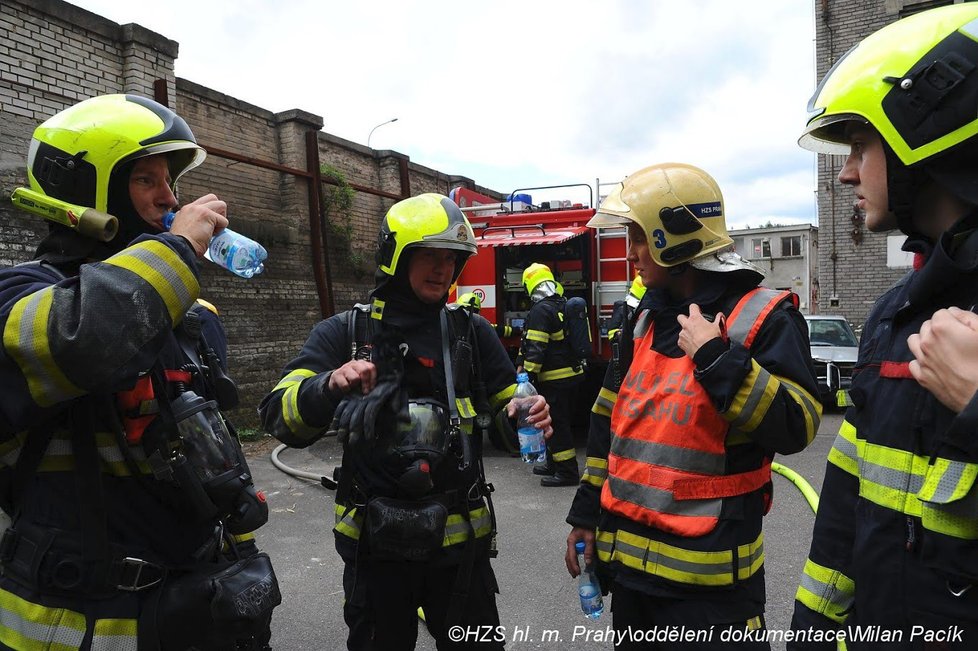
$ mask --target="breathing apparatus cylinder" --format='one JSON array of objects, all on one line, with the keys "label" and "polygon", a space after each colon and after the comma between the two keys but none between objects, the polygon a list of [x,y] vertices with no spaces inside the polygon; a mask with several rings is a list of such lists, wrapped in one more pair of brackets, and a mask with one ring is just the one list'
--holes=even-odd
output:
[{"label": "breathing apparatus cylinder", "polygon": [[242,534],[255,530],[268,520],[268,508],[263,494],[256,490],[246,462],[237,441],[230,433],[215,401],[206,400],[191,390],[185,390],[172,401],[171,407],[181,444],[170,460],[175,479],[188,496],[197,516],[202,520],[217,517],[223,521],[227,530],[233,534]]}]

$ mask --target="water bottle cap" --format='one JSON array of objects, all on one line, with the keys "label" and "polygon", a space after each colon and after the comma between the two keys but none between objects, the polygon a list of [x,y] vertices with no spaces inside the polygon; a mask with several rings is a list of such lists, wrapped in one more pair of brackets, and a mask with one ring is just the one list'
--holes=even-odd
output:
[{"label": "water bottle cap", "polygon": [[528,374],[525,372],[519,372],[516,377],[517,383],[521,383],[528,382],[529,380]]},{"label": "water bottle cap", "polygon": [[169,231],[172,225],[173,221],[175,217],[175,213],[171,211],[165,214],[162,218],[162,226],[165,231]]},{"label": "water bottle cap", "polygon": [[585,551],[586,545],[584,541],[577,541],[575,544],[575,549],[578,554],[582,553]]}]

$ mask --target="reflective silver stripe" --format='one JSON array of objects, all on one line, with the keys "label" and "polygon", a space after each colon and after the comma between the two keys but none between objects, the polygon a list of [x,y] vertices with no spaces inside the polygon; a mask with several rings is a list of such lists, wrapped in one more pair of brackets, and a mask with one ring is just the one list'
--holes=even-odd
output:
[{"label": "reflective silver stripe", "polygon": [[849,474],[854,476],[858,476],[858,450],[856,440],[856,431],[853,425],[844,420],[833,445],[828,454],[828,461]]},{"label": "reflective silver stripe", "polygon": [[111,265],[127,269],[150,284],[164,302],[173,323],[178,323],[187,309],[195,302],[199,291],[198,281],[177,253],[161,242],[153,240],[140,242],[105,260],[105,264]]},{"label": "reflective silver stripe", "polygon": [[0,590],[0,642],[13,649],[49,649],[56,645],[61,645],[67,649],[79,649],[87,628],[84,615],[67,609],[46,607],[23,599],[6,590]]},{"label": "reflective silver stripe", "polygon": [[618,562],[629,568],[685,584],[721,586],[733,584],[737,580],[745,580],[763,568],[763,534],[752,543],[741,545],[734,550],[702,551],[686,549],[621,530],[610,533],[598,530],[596,534],[595,543],[599,559],[606,563]]},{"label": "reflective silver stripe", "polygon": [[611,446],[611,453],[618,456],[644,463],[654,460],[654,465],[661,466],[694,473],[710,475],[722,475],[725,470],[725,457],[723,453],[718,454],[660,443],[651,442],[630,438],[620,437],[612,433]]},{"label": "reflective silver stripe", "polygon": [[290,432],[303,437],[308,437],[317,433],[321,429],[306,425],[299,412],[298,403],[298,395],[302,381],[317,374],[313,371],[306,369],[294,369],[278,382],[274,390],[284,389],[281,396],[281,408],[282,420]]},{"label": "reflective silver stripe", "polygon": [[765,307],[782,292],[765,288],[759,288],[752,293],[733,321],[727,323],[727,335],[732,339],[743,344]]},{"label": "reflective silver stripe", "polygon": [[83,394],[82,390],[69,380],[55,362],[48,334],[48,324],[51,314],[55,286],[51,286],[23,298],[15,303],[10,312],[3,333],[3,345],[7,352],[16,362],[25,377],[33,400],[41,406],[49,406]]},{"label": "reflective silver stripe", "polygon": [[608,475],[608,464],[607,459],[595,457],[586,457],[585,468],[581,479],[583,482],[598,486],[602,486]]},{"label": "reflective silver stripe", "polygon": [[[905,494],[911,494],[915,497],[923,485],[924,481],[924,475],[897,469],[878,464],[864,457],[860,461],[860,477],[862,481],[868,481],[883,487],[892,489]],[[907,458],[911,461],[914,455],[906,451]]]},{"label": "reflective silver stripe", "polygon": [[[965,462],[949,460],[937,460],[944,469],[932,490],[921,490],[919,497],[931,502],[944,503],[950,501],[957,491],[958,486],[970,464]],[[932,468],[927,475],[929,479],[931,473],[935,472],[936,468]]]},{"label": "reflective silver stripe", "polygon": [[653,320],[651,310],[645,309],[641,313],[637,318],[633,330],[633,340],[638,340],[645,336]]},{"label": "reflective silver stripe", "polygon": [[746,382],[753,378],[753,382],[750,386],[749,392],[737,417],[730,421],[730,426],[741,431],[752,431],[759,423],[762,415],[766,412],[771,403],[769,401],[761,412],[761,406],[765,396],[769,392],[770,386],[774,377],[756,362],[752,360],[753,372],[747,376]]},{"label": "reflective silver stripe", "polygon": [[614,475],[610,475],[607,480],[613,498],[639,505],[648,510],[663,513],[688,516],[705,517],[718,517],[722,506],[722,499],[718,498],[701,500],[697,499],[675,501],[669,491],[658,489],[628,481]]},{"label": "reflective silver stripe", "polygon": [[854,602],[855,583],[841,572],[818,564],[808,558],[795,599],[813,611],[829,618],[838,623],[842,623],[846,618]]},{"label": "reflective silver stripe", "polygon": [[599,392],[592,407],[592,412],[602,415],[610,417],[617,399],[617,393],[613,392],[608,389],[602,387]]},{"label": "reflective silver stripe", "polygon": [[137,621],[133,619],[102,619],[96,620],[91,646],[91,651],[138,651],[137,640]]}]

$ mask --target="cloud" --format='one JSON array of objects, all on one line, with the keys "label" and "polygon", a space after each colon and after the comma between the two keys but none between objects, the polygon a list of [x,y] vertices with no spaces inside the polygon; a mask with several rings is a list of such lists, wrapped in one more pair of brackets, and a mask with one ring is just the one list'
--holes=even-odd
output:
[{"label": "cloud", "polygon": [[805,104],[815,85],[812,0],[743,0],[734,4],[723,0],[610,0],[598,3],[582,0],[494,1],[399,3],[391,2],[323,3],[317,0],[245,0],[209,3],[171,0],[165,12],[144,3],[119,4],[108,0],[79,0],[75,3],[120,23],[137,22],[181,43],[176,74],[272,111],[299,108],[323,116],[327,132],[365,144],[371,128],[396,116],[399,120],[376,130],[370,143],[376,148],[399,150],[421,165],[464,176],[501,191],[535,185],[618,180],[647,165],[672,159],[699,165],[716,177],[733,207],[744,220],[815,219],[813,157],[794,143],[806,119]]}]

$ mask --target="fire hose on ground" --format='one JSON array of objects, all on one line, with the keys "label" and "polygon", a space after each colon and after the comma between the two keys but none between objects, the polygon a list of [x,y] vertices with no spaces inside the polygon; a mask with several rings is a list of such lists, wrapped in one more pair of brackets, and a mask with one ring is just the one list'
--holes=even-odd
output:
[{"label": "fire hose on ground", "polygon": [[[795,471],[777,462],[772,462],[771,470],[790,481],[801,493],[814,513],[817,512],[819,497],[817,493],[808,481]],[[291,476],[316,482],[325,487],[335,489],[335,482],[323,475],[290,467],[280,460],[279,454],[289,446],[281,444],[271,452],[271,463],[281,471]],[[424,619],[423,611],[419,607],[418,612],[419,618]]]}]

